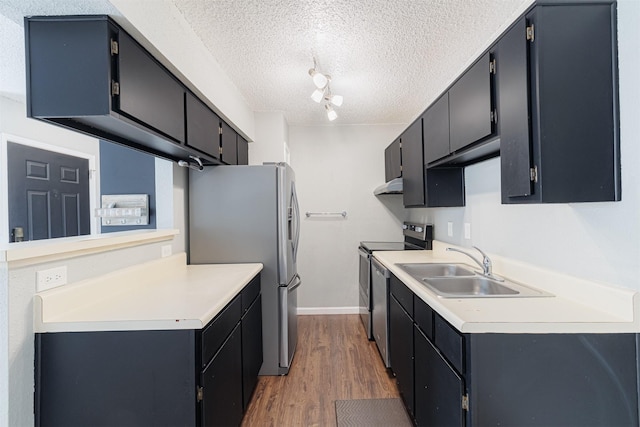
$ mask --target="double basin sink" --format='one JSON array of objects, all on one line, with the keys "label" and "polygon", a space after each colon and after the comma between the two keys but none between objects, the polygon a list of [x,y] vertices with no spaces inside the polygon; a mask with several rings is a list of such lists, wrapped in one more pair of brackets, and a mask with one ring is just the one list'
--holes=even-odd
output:
[{"label": "double basin sink", "polygon": [[451,263],[409,263],[396,265],[442,298],[513,297],[533,297],[552,296],[551,294],[538,290],[501,278],[486,276],[476,272],[466,265]]}]

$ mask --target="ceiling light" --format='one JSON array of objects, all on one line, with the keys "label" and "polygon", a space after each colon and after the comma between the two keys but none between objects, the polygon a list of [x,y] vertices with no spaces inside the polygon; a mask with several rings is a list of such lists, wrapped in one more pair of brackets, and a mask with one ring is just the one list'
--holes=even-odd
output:
[{"label": "ceiling light", "polygon": [[337,114],[333,107],[334,106],[338,107],[342,105],[343,101],[343,97],[340,95],[333,95],[330,88],[331,78],[329,75],[317,71],[317,63],[315,57],[313,59],[313,67],[309,71],[309,75],[311,76],[316,88],[311,95],[311,97],[315,102],[320,103],[324,101],[326,113],[329,120],[332,121],[336,119],[338,115]]},{"label": "ceiling light", "polygon": [[323,100],[324,96],[324,90],[322,89],[317,89],[311,94],[311,98],[316,102],[319,103]]},{"label": "ceiling light", "polygon": [[318,89],[322,89],[327,86],[328,82],[329,82],[329,78],[323,74],[315,70],[315,68],[313,68],[309,70],[309,74],[310,74],[315,85]]},{"label": "ceiling light", "polygon": [[328,104],[326,104],[325,107],[327,114],[328,119],[331,121],[335,120],[337,118],[337,114],[335,110]]},{"label": "ceiling light", "polygon": [[343,96],[339,95],[330,95],[327,100],[332,104],[338,107],[339,107],[342,105],[343,101]]}]

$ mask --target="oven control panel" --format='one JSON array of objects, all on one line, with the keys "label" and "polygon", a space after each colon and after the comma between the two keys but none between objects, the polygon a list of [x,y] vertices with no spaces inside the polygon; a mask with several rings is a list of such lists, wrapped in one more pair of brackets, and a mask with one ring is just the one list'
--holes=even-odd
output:
[{"label": "oven control panel", "polygon": [[408,222],[404,222],[403,227],[403,234],[410,237],[424,241],[433,240],[433,224],[423,224]]}]

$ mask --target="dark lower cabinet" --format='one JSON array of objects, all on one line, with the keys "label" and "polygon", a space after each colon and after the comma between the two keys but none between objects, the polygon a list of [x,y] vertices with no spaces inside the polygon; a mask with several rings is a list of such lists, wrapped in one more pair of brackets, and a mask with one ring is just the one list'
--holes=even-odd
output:
[{"label": "dark lower cabinet", "polygon": [[463,427],[465,423],[464,411],[461,403],[461,399],[465,392],[464,382],[460,375],[455,371],[427,337],[421,331],[416,325],[414,329],[415,361],[415,421],[418,426],[440,427],[445,426]]},{"label": "dark lower cabinet", "polygon": [[243,416],[243,383],[238,379],[242,377],[242,345],[240,325],[236,326],[218,352],[203,371],[201,380],[202,388],[202,401],[201,408],[202,414],[200,426],[235,426],[240,424]]},{"label": "dark lower cabinet", "polygon": [[251,306],[244,314],[241,325],[242,331],[242,369],[243,397],[242,402],[243,411],[246,411],[252,395],[258,380],[258,374],[263,362],[263,354],[262,350],[263,346],[262,327],[262,300],[260,294],[253,302]]},{"label": "dark lower cabinet", "polygon": [[262,363],[262,320],[260,288],[260,276],[256,276],[203,330],[149,330],[37,333],[35,339],[35,426],[122,426],[147,425],[171,427],[176,426],[228,426],[239,425],[257,382],[257,376]]},{"label": "dark lower cabinet", "polygon": [[[526,427],[605,426],[637,426],[639,422],[637,345],[638,335],[633,333],[571,334],[474,333],[462,334],[428,305],[392,276],[391,283],[404,302],[391,297],[389,310],[391,367],[398,380],[398,388],[408,411],[418,426],[522,426]],[[402,309],[408,304],[407,293],[413,297],[413,315]]]},{"label": "dark lower cabinet", "polygon": [[389,351],[391,368],[396,378],[397,384],[403,401],[412,419],[414,415],[414,366],[413,321],[409,314],[405,311],[395,297],[392,295],[390,299],[389,308]]}]

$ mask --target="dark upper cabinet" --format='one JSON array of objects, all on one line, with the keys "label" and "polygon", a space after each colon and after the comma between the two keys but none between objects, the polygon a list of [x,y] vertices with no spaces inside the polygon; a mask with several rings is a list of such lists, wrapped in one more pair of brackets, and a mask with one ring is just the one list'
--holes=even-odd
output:
[{"label": "dark upper cabinet", "polygon": [[184,102],[185,88],[162,66],[144,49],[124,31],[118,31],[118,41],[117,64],[119,88],[113,94],[115,102],[114,110],[178,142],[185,142],[185,111]]},{"label": "dark upper cabinet", "polygon": [[618,201],[621,197],[620,181],[619,122],[615,3],[578,3],[574,4],[541,4],[535,7],[512,27],[497,43],[497,88],[503,203]]},{"label": "dark upper cabinet", "polygon": [[421,117],[403,133],[400,138],[402,145],[401,155],[402,161],[403,193],[404,207],[445,207],[464,206],[465,201],[464,192],[464,171],[462,167],[455,167],[425,168],[423,148],[423,120]]},{"label": "dark upper cabinet", "polygon": [[186,144],[202,153],[206,154],[219,159],[220,137],[220,118],[201,101],[191,94],[187,92],[185,101],[187,117],[186,123],[187,131]]},{"label": "dark upper cabinet", "polygon": [[496,76],[497,107],[500,115],[499,130],[501,140],[500,144],[501,166],[501,191],[504,198],[528,196],[532,194],[533,188],[533,182],[531,176],[532,163],[530,142],[530,120],[528,78],[528,58],[526,34],[526,20],[522,18],[500,39],[495,50],[496,63],[501,67]]},{"label": "dark upper cabinet", "polygon": [[402,177],[401,148],[400,140],[399,138],[394,141],[386,148],[384,153],[385,159],[385,182],[388,182],[396,178]]},{"label": "dark upper cabinet", "polygon": [[[217,116],[180,81],[127,33],[106,15],[82,16],[45,16],[25,18],[27,89],[27,116],[85,133],[91,136],[114,142],[171,160],[187,160],[196,155],[204,164],[213,165],[220,164],[219,146],[220,138]],[[231,164],[237,164],[237,150],[235,140],[233,152],[227,153]]]},{"label": "dark upper cabinet", "polygon": [[238,136],[236,132],[228,125],[222,121],[221,128],[220,142],[221,152],[221,160],[225,163],[229,165],[234,165],[238,164],[237,147],[237,140]]},{"label": "dark upper cabinet", "polygon": [[473,143],[491,135],[494,131],[492,119],[491,61],[490,54],[486,53],[453,84],[449,91],[450,152],[456,152]]},{"label": "dark upper cabinet", "polygon": [[401,155],[402,163],[403,189],[403,198],[404,206],[408,207],[413,206],[425,206],[425,200],[424,172],[423,155],[422,124],[421,117],[411,125],[400,137],[402,145]]},{"label": "dark upper cabinet", "polygon": [[464,171],[464,167],[451,166],[453,167],[443,167],[427,168],[425,173],[426,193],[426,207],[459,207],[465,205],[465,192]]},{"label": "dark upper cabinet", "polygon": [[445,93],[444,95],[431,105],[423,115],[424,158],[425,165],[444,157],[450,154],[449,138],[450,134],[449,117],[449,94]]},{"label": "dark upper cabinet", "polygon": [[239,135],[237,137],[237,165],[248,165],[249,161],[248,150],[248,141]]}]

